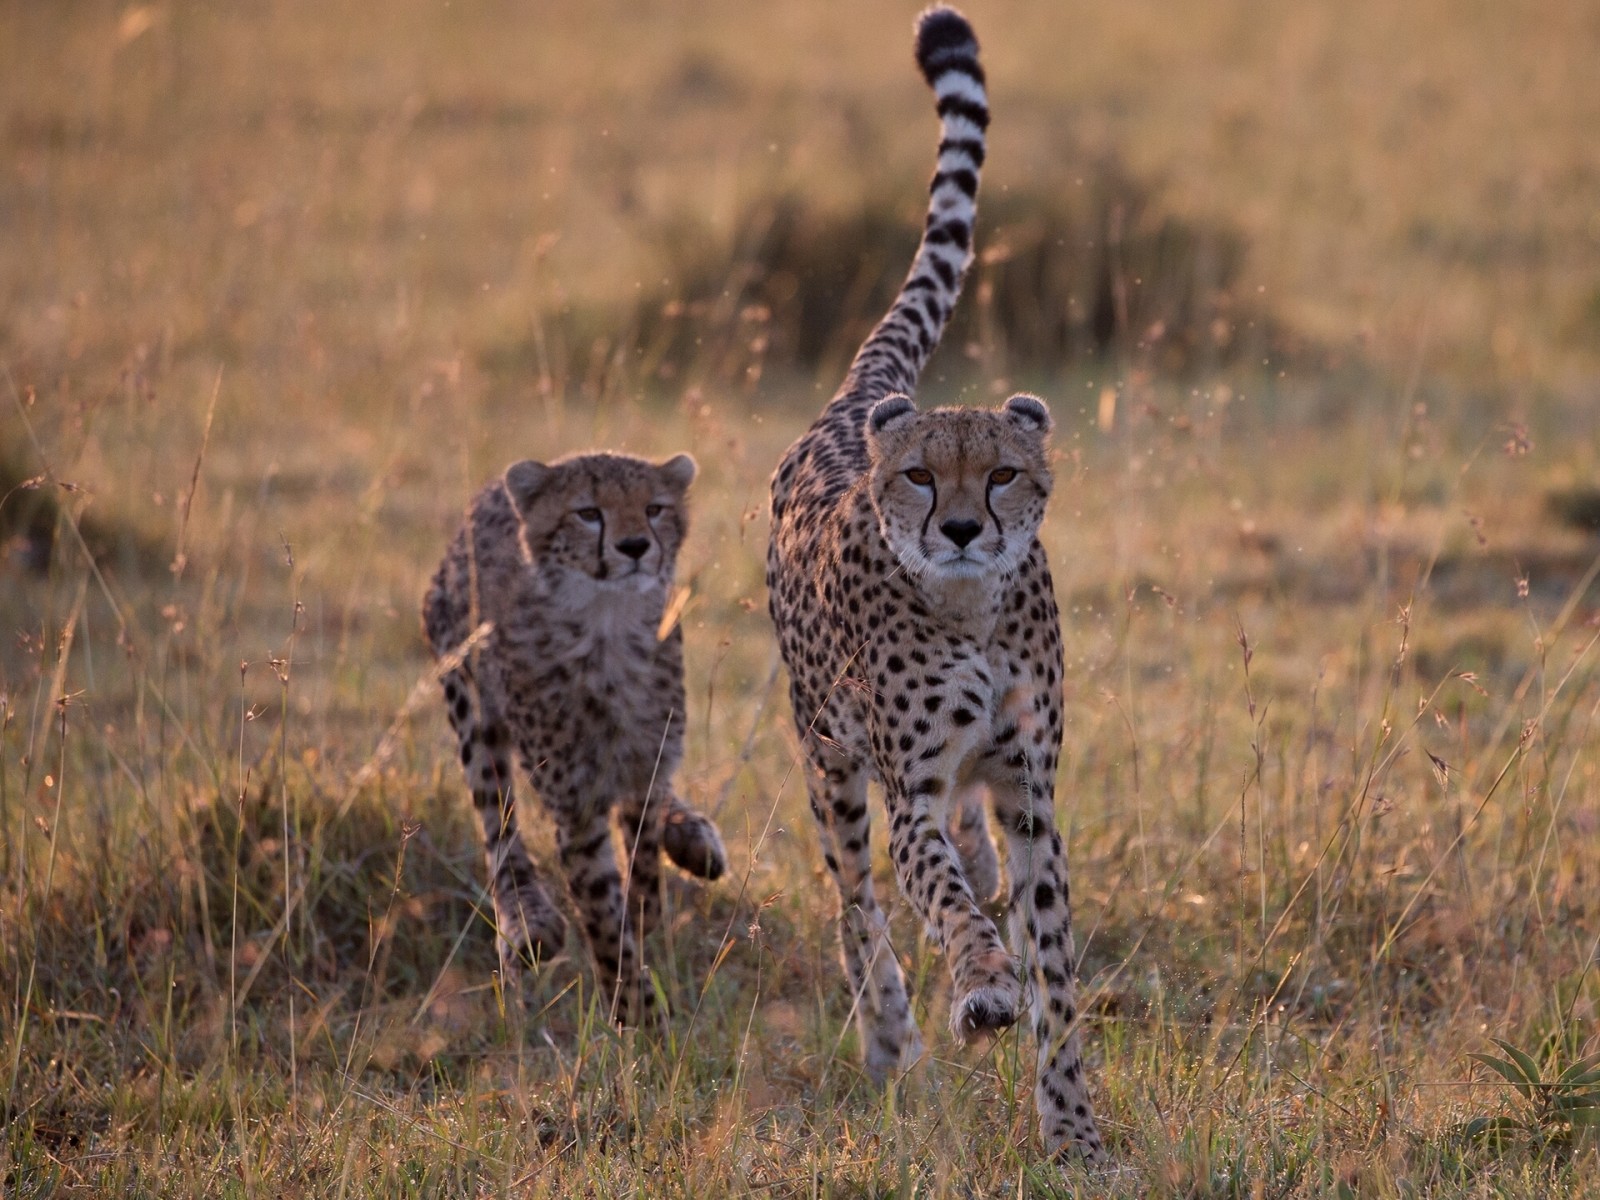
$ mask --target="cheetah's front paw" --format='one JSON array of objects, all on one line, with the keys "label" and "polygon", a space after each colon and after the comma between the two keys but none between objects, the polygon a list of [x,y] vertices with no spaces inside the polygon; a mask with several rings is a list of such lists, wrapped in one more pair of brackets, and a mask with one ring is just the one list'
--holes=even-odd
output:
[{"label": "cheetah's front paw", "polygon": [[865,1066],[869,1078],[875,1086],[881,1089],[887,1087],[890,1081],[916,1064],[923,1056],[923,1043],[915,1025],[907,1024],[902,1028],[884,1027],[866,1032]]},{"label": "cheetah's front paw", "polygon": [[682,870],[708,881],[717,880],[727,869],[726,851],[717,828],[709,817],[676,803],[667,813],[663,821],[662,845],[669,859]]},{"label": "cheetah's front paw", "polygon": [[985,1035],[997,1033],[1015,1023],[1022,1009],[1023,988],[1012,961],[1003,951],[985,957],[992,960],[971,973],[969,986],[952,1004],[951,1029],[963,1043],[969,1043]]},{"label": "cheetah's front paw", "polygon": [[515,978],[524,966],[546,961],[561,949],[566,939],[567,923],[538,882],[529,882],[505,895],[495,897],[495,914],[498,934],[497,945],[503,978]]}]

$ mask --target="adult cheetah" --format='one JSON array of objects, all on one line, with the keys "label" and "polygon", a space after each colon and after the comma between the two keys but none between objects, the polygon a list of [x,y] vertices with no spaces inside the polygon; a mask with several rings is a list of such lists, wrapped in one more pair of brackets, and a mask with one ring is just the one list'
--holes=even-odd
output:
[{"label": "adult cheetah", "polygon": [[[715,825],[682,804],[670,785],[680,762],[685,718],[681,629],[662,630],[679,549],[687,530],[686,493],[696,466],[685,454],[657,464],[624,455],[594,452],[550,463],[518,462],[478,493],[433,579],[423,604],[425,633],[435,655],[443,658],[462,645],[481,621],[492,624],[484,644],[442,677],[445,700],[484,839],[503,979],[514,982],[523,963],[547,956],[563,944],[567,924],[543,887],[519,833],[509,760],[515,750],[557,826],[559,858],[596,962],[600,994],[618,1021],[630,1024],[651,1011],[655,993],[643,976],[638,939],[659,914],[659,853],[706,880],[722,875],[727,861]],[[629,865],[626,897],[613,851],[610,822],[616,808]]]},{"label": "adult cheetah", "polygon": [[[936,97],[942,132],[925,231],[906,282],[887,313],[859,350],[839,391],[807,433],[789,448],[772,478],[768,581],[770,611],[789,673],[793,713],[808,766],[808,790],[826,861],[840,893],[843,960],[852,986],[867,1071],[879,1084],[922,1053],[902,975],[872,888],[867,795],[869,777],[883,784],[896,877],[950,960],[953,1031],[964,1040],[1012,1025],[1028,998],[1038,1044],[1037,1105],[1043,1142],[1052,1153],[1069,1147],[1093,1163],[1104,1158],[1080,1059],[1066,857],[1053,803],[1062,725],[1059,619],[1044,551],[1036,537],[1053,483],[1046,444],[1052,421],[1042,400],[1018,394],[996,409],[918,409],[909,397],[958,297],[971,252],[976,193],[989,116],[976,39],[964,17],[937,7],[919,18],[915,56]],[[1008,847],[1010,955],[980,904],[993,892],[997,871],[980,799],[986,791]]]}]

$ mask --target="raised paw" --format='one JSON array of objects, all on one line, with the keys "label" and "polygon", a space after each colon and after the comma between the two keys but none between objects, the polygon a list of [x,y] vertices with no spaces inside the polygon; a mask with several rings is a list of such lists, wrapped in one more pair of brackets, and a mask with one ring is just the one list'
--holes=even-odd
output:
[{"label": "raised paw", "polygon": [[1015,1023],[1022,1011],[1023,987],[1012,959],[1001,950],[986,955],[965,974],[966,989],[952,1003],[951,1027],[956,1036],[965,1043],[1000,1031]]},{"label": "raised paw", "polygon": [[954,1033],[963,1043],[973,1041],[983,1036],[995,1034],[1014,1024],[1019,1016],[1019,988],[1007,988],[1003,985],[991,985],[974,989],[962,997],[953,1008],[951,1022]]},{"label": "raised paw", "polygon": [[704,815],[675,802],[665,815],[662,832],[662,845],[669,859],[682,870],[708,881],[716,880],[727,871],[727,856],[721,837],[714,823]]},{"label": "raised paw", "polygon": [[567,921],[555,907],[542,887],[535,880],[495,897],[495,916],[497,927],[497,945],[503,977],[514,978],[522,967],[547,960],[561,949],[566,939]]}]

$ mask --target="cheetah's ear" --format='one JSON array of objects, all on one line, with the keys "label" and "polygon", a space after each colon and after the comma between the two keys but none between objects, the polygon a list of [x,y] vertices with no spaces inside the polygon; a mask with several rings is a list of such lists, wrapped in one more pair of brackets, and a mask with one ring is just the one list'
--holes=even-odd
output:
[{"label": "cheetah's ear", "polygon": [[1004,405],[1004,412],[1011,418],[1020,422],[1031,431],[1043,435],[1047,434],[1053,429],[1053,421],[1047,405],[1039,397],[1025,393],[1019,393],[1011,397]]},{"label": "cheetah's ear", "polygon": [[503,482],[506,490],[519,512],[526,511],[550,481],[555,472],[550,466],[531,460],[523,460],[512,465],[506,469]]},{"label": "cheetah's ear", "polygon": [[918,413],[916,407],[911,398],[903,394],[892,394],[880,400],[872,407],[868,415],[866,424],[868,437],[875,438]]},{"label": "cheetah's ear", "polygon": [[671,487],[680,492],[685,491],[696,477],[697,467],[695,460],[689,454],[679,454],[663,463],[659,464],[657,469],[662,479]]}]

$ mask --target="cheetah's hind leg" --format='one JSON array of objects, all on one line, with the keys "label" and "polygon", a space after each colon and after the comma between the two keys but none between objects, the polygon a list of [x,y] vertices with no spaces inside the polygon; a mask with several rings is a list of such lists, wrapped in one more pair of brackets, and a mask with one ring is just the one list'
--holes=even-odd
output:
[{"label": "cheetah's hind leg", "polygon": [[976,900],[981,904],[991,901],[998,891],[1000,871],[997,851],[989,830],[986,815],[986,790],[982,784],[971,784],[959,790],[951,807],[946,834],[957,852],[964,874]]},{"label": "cheetah's hind leg", "polygon": [[719,879],[727,870],[727,856],[719,831],[710,818],[688,806],[674,793],[670,797],[662,829],[662,846],[667,856],[677,867],[694,876],[709,881]]}]

